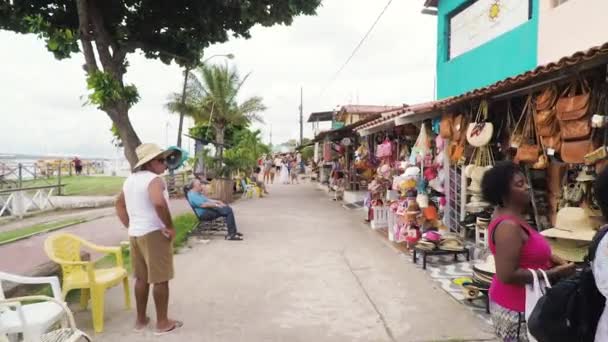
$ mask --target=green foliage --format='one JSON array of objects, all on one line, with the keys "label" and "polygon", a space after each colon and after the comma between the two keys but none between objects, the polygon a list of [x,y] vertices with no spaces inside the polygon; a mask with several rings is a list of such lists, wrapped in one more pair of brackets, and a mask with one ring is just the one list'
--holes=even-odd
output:
[{"label": "green foliage", "polygon": [[[229,124],[225,127],[224,134],[224,144],[226,148],[230,148],[238,144],[238,138],[243,131],[248,131],[248,125],[237,125]],[[214,128],[210,126],[208,122],[202,123],[196,123],[194,127],[190,128],[189,132],[191,136],[196,138],[209,140],[210,141],[216,141],[216,132]]]},{"label": "green foliage", "polygon": [[262,155],[270,153],[270,147],[262,143],[259,130],[253,131],[246,130],[240,132],[236,138],[237,144],[232,148],[226,150],[224,162],[232,171],[240,169],[241,170],[250,170],[256,166],[258,158]]},{"label": "green foliage", "polygon": [[78,38],[75,30],[68,28],[63,28],[53,27],[50,22],[44,19],[39,13],[38,15],[26,16],[23,20],[28,32],[35,34],[46,42],[47,49],[54,54],[55,58],[60,59],[64,59],[70,57],[71,54],[79,51]]},{"label": "green foliage", "polygon": [[302,158],[304,160],[309,160],[313,158],[314,156],[314,147],[312,146],[307,146],[301,150]]},{"label": "green foliage", "polygon": [[89,102],[98,106],[98,108],[103,109],[119,101],[124,101],[128,104],[129,108],[139,101],[139,95],[135,85],[130,85],[124,86],[115,78],[110,73],[99,71],[94,71],[89,74],[87,78],[87,88],[92,91],[89,95]]},{"label": "green foliage", "polygon": [[[261,0],[239,1],[233,0],[217,1],[184,0],[179,2],[122,0],[107,0],[103,1],[86,1],[89,20],[98,17],[103,22],[113,49],[124,49],[130,52],[141,49],[147,58],[156,58],[167,64],[174,60],[181,65],[192,65],[201,59],[203,50],[211,44],[226,42],[230,36],[250,38],[250,28],[258,24],[269,26],[280,24],[290,25],[296,15],[313,15],[322,0]],[[59,58],[65,58],[78,51],[78,47],[73,40],[58,31],[68,29],[74,37],[79,30],[78,9],[74,0],[5,0],[0,2],[0,29],[23,33],[36,33],[47,40],[47,47]]]}]

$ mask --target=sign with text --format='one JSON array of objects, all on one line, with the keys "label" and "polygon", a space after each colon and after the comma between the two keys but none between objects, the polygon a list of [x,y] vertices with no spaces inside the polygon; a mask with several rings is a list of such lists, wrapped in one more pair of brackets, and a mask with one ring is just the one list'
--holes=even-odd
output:
[{"label": "sign with text", "polygon": [[530,0],[477,0],[451,16],[449,26],[449,58],[451,59],[476,48],[486,43],[528,21],[530,17]]}]

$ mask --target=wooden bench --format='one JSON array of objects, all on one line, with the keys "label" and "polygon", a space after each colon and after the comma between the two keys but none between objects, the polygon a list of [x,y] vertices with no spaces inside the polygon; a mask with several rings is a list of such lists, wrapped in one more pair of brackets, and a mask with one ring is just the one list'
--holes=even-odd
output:
[{"label": "wooden bench", "polygon": [[423,266],[423,270],[426,270],[427,261],[427,257],[429,256],[454,255],[454,262],[458,261],[458,255],[466,255],[466,261],[470,261],[470,250],[467,248],[465,248],[461,251],[452,251],[437,249],[432,251],[416,248],[414,248],[413,253],[413,261],[415,265],[417,263],[418,253],[422,253]]}]

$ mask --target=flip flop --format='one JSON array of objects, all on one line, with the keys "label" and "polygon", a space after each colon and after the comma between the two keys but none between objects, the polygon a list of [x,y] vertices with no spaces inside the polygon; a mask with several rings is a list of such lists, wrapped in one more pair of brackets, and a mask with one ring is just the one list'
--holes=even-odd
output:
[{"label": "flip flop", "polygon": [[183,326],[183,322],[176,320],[175,322],[174,320],[174,325],[170,329],[163,331],[155,331],[154,334],[156,336],[162,336],[170,333],[175,331]]},{"label": "flip flop", "polygon": [[149,317],[146,317],[146,323],[140,328],[135,328],[132,330],[136,333],[140,333],[146,330],[146,329],[149,325],[150,321],[151,321]]}]

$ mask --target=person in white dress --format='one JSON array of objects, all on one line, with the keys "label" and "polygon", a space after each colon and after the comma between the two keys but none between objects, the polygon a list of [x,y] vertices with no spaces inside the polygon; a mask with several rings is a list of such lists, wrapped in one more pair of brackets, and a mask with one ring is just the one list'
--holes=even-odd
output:
[{"label": "person in white dress", "polygon": [[284,159],[281,163],[280,180],[281,183],[284,184],[289,184],[289,172],[287,163]]}]

